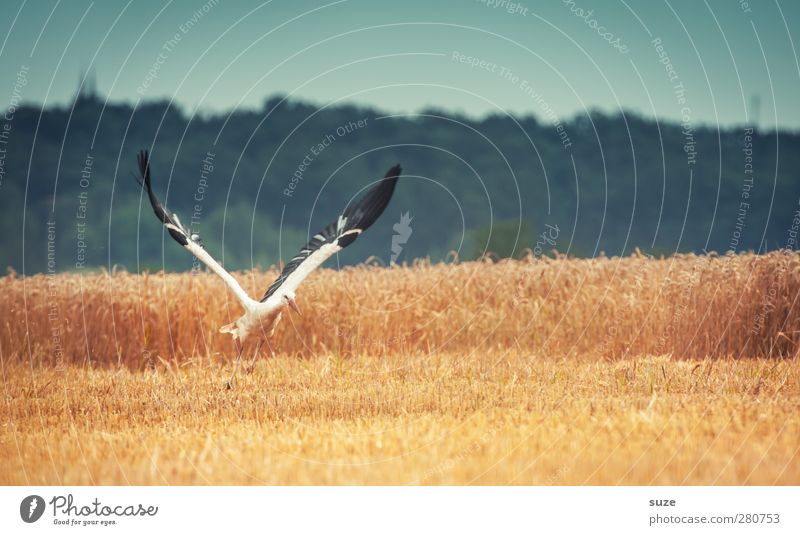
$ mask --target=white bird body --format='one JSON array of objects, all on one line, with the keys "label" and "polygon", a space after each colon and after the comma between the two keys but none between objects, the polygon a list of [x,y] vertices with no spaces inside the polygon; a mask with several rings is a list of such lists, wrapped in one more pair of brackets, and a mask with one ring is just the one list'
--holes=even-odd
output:
[{"label": "white bird body", "polygon": [[283,310],[288,306],[292,306],[287,298],[291,298],[294,303],[294,296],[275,295],[263,302],[256,301],[248,297],[248,303],[245,307],[245,313],[235,321],[220,328],[218,332],[231,334],[234,340],[244,343],[252,336],[260,335],[260,337],[271,338],[282,316]]},{"label": "white bird body", "polygon": [[264,336],[271,337],[281,317],[282,311],[280,305],[276,307],[274,304],[258,303],[259,306],[246,312],[234,322],[223,326],[219,329],[221,333],[228,333],[232,335],[233,339],[244,343],[254,332],[261,332]]},{"label": "white bird body", "polygon": [[232,291],[246,312],[235,321],[221,328],[219,332],[231,334],[239,349],[234,374],[245,342],[256,335],[260,342],[271,337],[287,306],[300,313],[295,298],[295,291],[306,277],[326,260],[351,243],[381,215],[390,201],[397,180],[401,172],[400,165],[393,166],[381,180],[356,202],[348,206],[339,217],[314,236],[309,241],[284,267],[279,276],[267,290],[260,302],[248,296],[237,280],[206,251],[198,234],[192,233],[181,223],[179,218],[160,203],[152,189],[148,151],[141,151],[138,158],[140,175],[137,179],[146,191],[155,214],[175,240],[218,275]]},{"label": "white bird body", "polygon": [[[234,277],[215,261],[201,245],[190,239],[185,246],[194,255],[222,278],[236,296],[246,313],[235,321],[220,328],[220,332],[231,334],[234,340],[244,343],[254,332],[260,332],[266,336],[271,337],[279,321],[283,308],[289,305],[288,294],[274,294],[264,301],[257,301],[249,296]],[[295,295],[291,295],[292,300]]]}]

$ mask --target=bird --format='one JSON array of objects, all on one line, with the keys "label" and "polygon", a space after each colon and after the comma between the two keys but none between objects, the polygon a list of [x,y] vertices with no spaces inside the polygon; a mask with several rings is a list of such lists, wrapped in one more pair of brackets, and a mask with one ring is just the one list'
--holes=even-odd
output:
[{"label": "bird", "polygon": [[252,299],[233,276],[208,253],[199,234],[186,227],[175,213],[162,204],[154,193],[152,182],[149,150],[141,150],[137,156],[139,172],[135,179],[147,195],[155,215],[175,241],[186,249],[224,281],[241,304],[245,313],[235,321],[220,328],[220,332],[231,334],[237,353],[232,373],[225,386],[231,390],[240,362],[245,343],[256,338],[257,342],[253,358],[254,362],[263,341],[268,343],[286,307],[301,315],[296,299],[296,291],[306,277],[329,258],[351,244],[379,218],[390,202],[398,179],[403,171],[399,163],[390,168],[382,179],[370,187],[368,191],[355,202],[348,204],[337,218],[312,237],[284,267],[275,281],[269,286],[260,300]]}]

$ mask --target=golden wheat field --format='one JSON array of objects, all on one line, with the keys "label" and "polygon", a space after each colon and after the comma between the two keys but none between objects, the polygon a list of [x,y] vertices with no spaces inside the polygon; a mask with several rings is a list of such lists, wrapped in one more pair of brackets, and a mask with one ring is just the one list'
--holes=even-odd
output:
[{"label": "golden wheat field", "polygon": [[[800,484],[800,317],[797,300],[800,284],[800,255],[774,252],[762,255],[643,257],[472,262],[385,268],[364,266],[315,272],[297,293],[303,316],[285,315],[273,341],[274,355],[263,349],[256,365],[240,374],[232,391],[224,390],[234,348],[218,328],[239,316],[238,305],[215,276],[207,274],[131,274],[123,272],[2,277],[0,352],[3,388],[0,484],[8,484],[780,484]],[[248,271],[236,274],[250,294],[259,295],[277,272]]]}]

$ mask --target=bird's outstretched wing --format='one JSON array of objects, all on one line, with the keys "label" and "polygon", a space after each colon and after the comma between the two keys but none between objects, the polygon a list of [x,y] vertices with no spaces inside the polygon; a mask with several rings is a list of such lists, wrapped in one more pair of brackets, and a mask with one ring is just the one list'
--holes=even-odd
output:
[{"label": "bird's outstretched wing", "polygon": [[149,155],[148,150],[142,150],[138,155],[139,175],[136,180],[146,191],[156,217],[164,224],[172,238],[198,258],[225,281],[246,309],[254,302],[229,272],[224,269],[205,249],[199,235],[191,232],[182,224],[178,216],[162,205],[156,196],[152,188]]},{"label": "bird's outstretched wing", "polygon": [[313,237],[285,266],[280,275],[270,286],[261,301],[266,301],[278,288],[293,293],[309,273],[333,255],[356,240],[359,235],[373,224],[383,212],[391,199],[397,180],[402,171],[400,165],[395,165],[386,173],[385,177],[358,201],[348,206],[338,218]]}]

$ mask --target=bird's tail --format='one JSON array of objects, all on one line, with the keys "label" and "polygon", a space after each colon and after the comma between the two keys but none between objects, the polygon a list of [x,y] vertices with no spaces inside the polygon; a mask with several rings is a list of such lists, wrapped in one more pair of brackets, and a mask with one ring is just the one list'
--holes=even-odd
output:
[{"label": "bird's tail", "polygon": [[232,322],[232,323],[222,326],[219,330],[220,333],[227,333],[231,334],[234,339],[239,339],[239,330],[236,322]]}]

